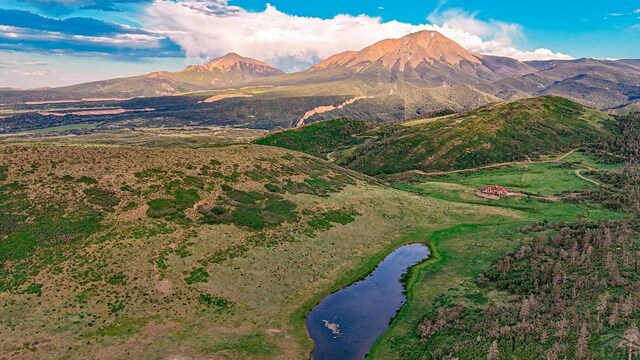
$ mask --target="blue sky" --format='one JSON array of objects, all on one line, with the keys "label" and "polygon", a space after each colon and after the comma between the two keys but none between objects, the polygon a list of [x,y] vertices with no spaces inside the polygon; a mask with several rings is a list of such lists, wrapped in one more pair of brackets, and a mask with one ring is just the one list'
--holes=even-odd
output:
[{"label": "blue sky", "polygon": [[321,1],[281,0],[70,0],[3,0],[0,4],[0,86],[23,88],[66,85],[74,83],[162,70],[176,70],[190,63],[201,63],[230,51],[264,60],[286,71],[300,70],[336,52],[358,49],[378,40],[424,29],[437,30],[473,51],[527,60],[547,58],[565,59],[583,57],[610,58],[640,58],[640,1],[617,0],[603,1],[545,0],[516,2],[503,0],[484,1],[440,0],[325,0]]}]

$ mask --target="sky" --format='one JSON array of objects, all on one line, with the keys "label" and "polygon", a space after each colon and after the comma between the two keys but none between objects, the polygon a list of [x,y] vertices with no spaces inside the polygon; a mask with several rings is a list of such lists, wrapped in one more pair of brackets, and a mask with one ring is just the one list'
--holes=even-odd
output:
[{"label": "sky", "polygon": [[520,60],[567,59],[589,57],[605,59],[640,58],[640,0],[579,1],[575,0],[548,0],[526,1],[499,0],[225,0],[0,0],[0,87],[26,88],[53,87],[164,70],[176,71],[190,64],[200,64],[229,52],[260,59],[287,72],[300,71],[329,56],[345,50],[358,50],[382,39],[402,36],[420,30],[436,30],[474,52],[516,58]]}]

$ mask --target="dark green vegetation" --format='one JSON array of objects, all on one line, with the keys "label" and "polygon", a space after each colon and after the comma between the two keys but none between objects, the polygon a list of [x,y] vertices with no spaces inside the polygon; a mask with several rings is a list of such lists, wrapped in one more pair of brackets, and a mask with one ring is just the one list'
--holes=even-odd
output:
[{"label": "dark green vegetation", "polygon": [[[415,269],[409,281],[411,301],[395,321],[388,335],[376,345],[375,358],[430,359],[454,358],[465,359],[510,359],[515,358],[538,359],[617,359],[637,356],[640,337],[637,329],[640,324],[640,278],[638,274],[640,263],[639,209],[640,173],[633,162],[615,167],[591,161],[584,165],[585,157],[567,158],[556,171],[560,173],[577,164],[597,168],[587,174],[603,184],[599,187],[590,186],[575,194],[575,185],[564,181],[570,187],[561,192],[553,186],[547,188],[564,197],[564,203],[577,203],[580,207],[598,203],[621,212],[624,217],[605,215],[602,221],[592,217],[593,212],[575,213],[575,219],[559,214],[532,224],[523,223],[516,229],[504,232],[510,225],[495,225],[492,230],[472,227],[452,229],[431,237],[434,256],[428,263]],[[629,149],[637,149],[637,118],[617,118],[614,132],[606,142],[622,145],[616,150],[606,144],[592,144],[588,150],[602,155],[602,160],[624,159]],[[433,183],[418,184],[417,191],[427,196],[446,196],[438,182],[451,181],[473,183],[481,178],[508,179],[504,168],[467,175],[454,175],[435,179]],[[473,252],[485,261],[454,270],[460,280],[430,288],[434,281],[442,281],[448,272],[443,266],[451,267]],[[455,248],[465,242],[464,237],[474,237],[474,249],[470,251]],[[494,240],[489,256],[483,243],[489,232]],[[509,245],[498,246],[502,251],[494,250],[504,236],[513,239]],[[529,183],[537,182],[525,172],[520,176]],[[497,206],[511,206],[501,199]]]},{"label": "dark green vegetation", "polygon": [[363,142],[366,138],[356,136],[372,128],[373,125],[362,121],[350,120],[331,120],[316,123],[310,126],[306,126],[293,130],[289,130],[272,134],[256,141],[257,144],[276,146],[300,151],[317,156],[323,156],[330,152],[346,147],[354,146]]},{"label": "dark green vegetation", "polygon": [[[350,147],[352,148],[334,154],[336,163],[370,175],[391,174],[414,170],[448,170],[479,167],[487,164],[534,159],[542,155],[573,149],[605,137],[606,131],[602,128],[609,116],[560,97],[547,96],[504,103],[493,104],[462,114],[408,122],[400,125],[384,125],[358,134],[350,133],[346,138],[341,121],[310,125],[308,129],[299,129],[279,133],[260,141],[318,155],[318,150],[309,144],[308,136],[333,139],[327,143],[333,145],[333,149],[323,148],[321,152],[325,153]],[[364,143],[353,145],[353,139],[361,140],[363,136],[369,138]]]}]

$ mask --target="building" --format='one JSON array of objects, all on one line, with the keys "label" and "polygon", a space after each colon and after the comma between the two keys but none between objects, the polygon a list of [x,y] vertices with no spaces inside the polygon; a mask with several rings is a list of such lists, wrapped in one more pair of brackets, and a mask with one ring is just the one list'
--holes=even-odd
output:
[{"label": "building", "polygon": [[508,194],[508,189],[505,187],[495,185],[491,186],[486,186],[485,188],[476,190],[476,194],[483,197],[493,199],[499,199],[501,195],[502,196],[507,196]]}]

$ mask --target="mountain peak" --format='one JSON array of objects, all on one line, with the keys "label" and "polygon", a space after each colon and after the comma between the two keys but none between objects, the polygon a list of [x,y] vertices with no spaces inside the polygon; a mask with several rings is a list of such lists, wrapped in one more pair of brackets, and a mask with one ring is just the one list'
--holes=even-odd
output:
[{"label": "mountain peak", "polygon": [[461,62],[466,61],[476,65],[481,63],[481,56],[465,49],[455,42],[436,31],[423,30],[397,39],[384,39],[359,51],[347,51],[333,56],[314,66],[311,70],[316,70],[338,66],[343,66],[360,71],[376,63],[381,63],[383,67],[390,70],[395,69],[402,71],[408,66],[415,68],[423,62],[430,64],[437,62],[445,63],[452,66],[460,66]]},{"label": "mountain peak", "polygon": [[271,68],[271,66],[266,63],[262,61],[258,60],[252,58],[244,57],[234,52],[230,52],[222,56],[211,61],[203,66],[206,70],[212,71],[215,69],[221,70],[226,72],[227,71],[234,67],[240,66],[241,64],[264,68]]}]

